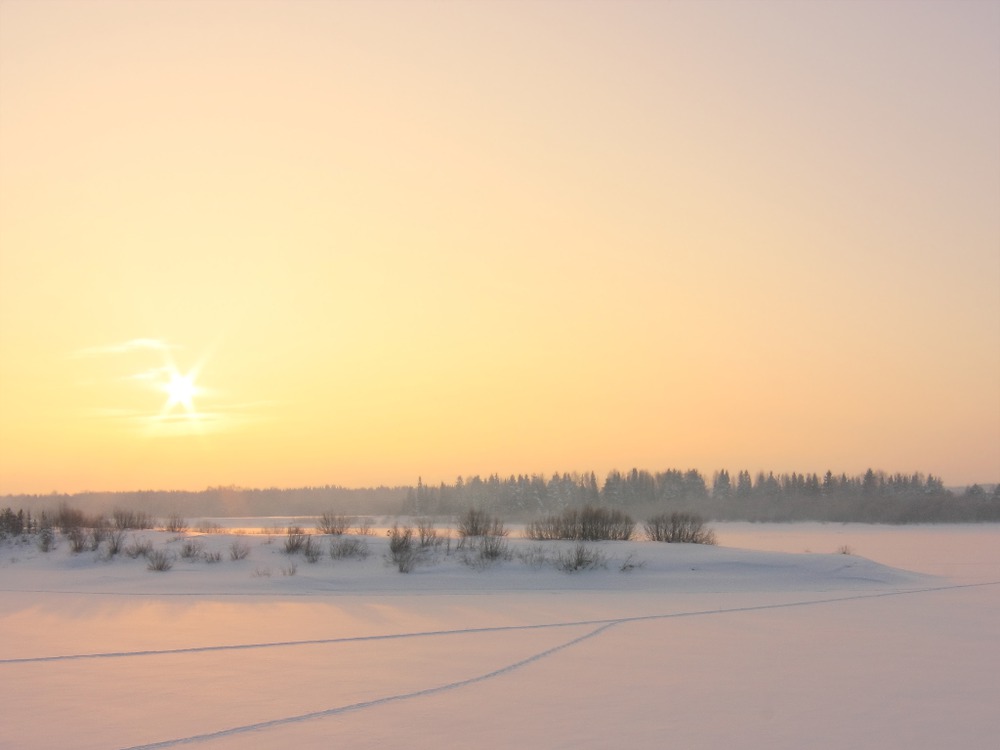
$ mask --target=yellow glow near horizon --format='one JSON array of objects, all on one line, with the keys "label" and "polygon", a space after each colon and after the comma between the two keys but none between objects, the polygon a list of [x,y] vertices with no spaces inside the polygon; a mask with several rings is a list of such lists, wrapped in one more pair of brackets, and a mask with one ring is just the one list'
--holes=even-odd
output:
[{"label": "yellow glow near horizon", "polygon": [[457,476],[627,468],[823,472],[931,472],[954,484],[1000,481],[1000,10],[996,3],[668,2],[314,2],[310,0],[159,3],[0,0],[0,493],[209,486],[367,485],[451,481]]}]

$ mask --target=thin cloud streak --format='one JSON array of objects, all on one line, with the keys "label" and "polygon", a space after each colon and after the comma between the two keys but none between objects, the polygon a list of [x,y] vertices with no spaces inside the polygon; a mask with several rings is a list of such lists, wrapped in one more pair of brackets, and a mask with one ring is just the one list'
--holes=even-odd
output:
[{"label": "thin cloud streak", "polygon": [[158,339],[148,338],[138,338],[123,342],[102,346],[84,348],[74,353],[74,357],[91,357],[126,354],[138,351],[167,351],[179,349],[180,347]]}]

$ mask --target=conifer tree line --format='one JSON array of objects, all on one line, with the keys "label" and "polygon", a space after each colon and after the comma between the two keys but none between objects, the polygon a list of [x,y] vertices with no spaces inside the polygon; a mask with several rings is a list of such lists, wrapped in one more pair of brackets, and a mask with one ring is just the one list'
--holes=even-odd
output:
[{"label": "conifer tree line", "polygon": [[505,517],[524,518],[592,505],[623,510],[638,517],[664,511],[694,512],[713,520],[782,521],[811,520],[819,521],[895,523],[1000,521],[1000,484],[988,492],[976,484],[957,494],[948,490],[938,476],[918,474],[888,474],[870,469],[862,475],[781,474],[741,471],[734,477],[725,469],[714,473],[710,484],[698,470],[668,470],[656,473],[633,468],[630,472],[611,471],[600,484],[594,472],[579,474],[528,475],[458,478],[454,484],[427,486],[421,482],[408,490],[403,512],[413,515],[439,515],[455,513],[466,507],[477,507]]},{"label": "conifer tree line", "polygon": [[786,474],[716,471],[708,481],[699,471],[670,469],[661,472],[633,469],[627,472],[612,471],[600,480],[594,472],[541,474],[457,478],[454,483],[425,484],[419,478],[415,486],[349,488],[331,485],[290,489],[219,486],[197,492],[183,491],[95,492],[71,494],[11,495],[0,497],[0,534],[19,534],[65,505],[89,514],[110,514],[116,509],[132,509],[161,518],[177,513],[186,517],[287,516],[317,515],[327,512],[377,515],[454,516],[474,507],[503,518],[526,522],[545,515],[592,506],[622,510],[637,518],[673,511],[696,513],[707,520],[871,522],[875,523],[1000,522],[1000,484],[986,489],[974,484],[961,491],[950,491],[938,476],[919,474],[890,474],[870,469],[863,474]]}]

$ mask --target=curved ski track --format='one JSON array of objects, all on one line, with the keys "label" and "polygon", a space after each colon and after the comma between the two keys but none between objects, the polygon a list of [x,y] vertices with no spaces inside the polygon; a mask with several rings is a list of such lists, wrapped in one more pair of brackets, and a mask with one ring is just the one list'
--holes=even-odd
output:
[{"label": "curved ski track", "polygon": [[971,588],[1000,585],[1000,581],[986,582],[889,591],[779,603],[597,620],[587,620],[555,623],[416,632],[396,634],[264,643],[210,646],[157,650],[79,654],[2,659],[0,665],[91,659],[126,658],[239,650],[292,647],[314,645],[432,637],[462,634],[593,626],[593,630],[552,647],[492,671],[465,679],[423,689],[302,714],[275,718],[255,723],[227,728],[211,732],[127,747],[121,750],[156,750],[201,742],[340,714],[441,693],[466,687],[505,675],[597,636],[615,626],[637,622],[733,613],[761,611]]}]

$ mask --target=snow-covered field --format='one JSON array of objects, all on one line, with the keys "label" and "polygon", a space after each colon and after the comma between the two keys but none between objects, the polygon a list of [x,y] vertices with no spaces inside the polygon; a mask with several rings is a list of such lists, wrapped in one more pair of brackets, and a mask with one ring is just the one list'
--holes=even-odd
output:
[{"label": "snow-covered field", "polygon": [[[604,556],[604,568],[566,573],[552,563],[575,545],[509,539],[514,558],[492,566],[468,565],[453,545],[405,575],[386,562],[387,538],[368,536],[368,559],[321,557],[315,564],[285,554],[282,535],[136,533],[176,558],[169,572],[151,572],[143,558],[102,560],[93,551],[72,555],[64,538],[51,553],[8,541],[0,545],[0,748],[48,748],[415,748],[995,748],[1000,730],[1000,526],[893,527],[805,524],[783,525],[717,524],[718,547],[629,542],[589,544]],[[194,538],[220,562],[180,558],[180,551]],[[250,547],[245,560],[229,559],[233,542]]]}]

